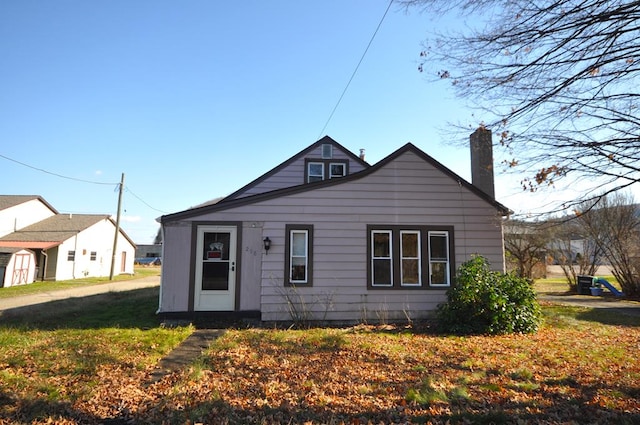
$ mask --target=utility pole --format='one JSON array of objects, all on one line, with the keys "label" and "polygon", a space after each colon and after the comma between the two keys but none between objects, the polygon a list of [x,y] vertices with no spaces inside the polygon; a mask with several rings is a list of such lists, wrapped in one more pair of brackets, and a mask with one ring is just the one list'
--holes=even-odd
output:
[{"label": "utility pole", "polygon": [[109,280],[113,280],[114,276],[114,272],[116,257],[117,242],[119,237],[120,227],[121,207],[123,191],[124,187],[125,175],[123,172],[121,176],[121,181],[119,185],[119,192],[117,208],[116,223],[115,233],[114,237],[112,253],[112,258],[110,272]]}]

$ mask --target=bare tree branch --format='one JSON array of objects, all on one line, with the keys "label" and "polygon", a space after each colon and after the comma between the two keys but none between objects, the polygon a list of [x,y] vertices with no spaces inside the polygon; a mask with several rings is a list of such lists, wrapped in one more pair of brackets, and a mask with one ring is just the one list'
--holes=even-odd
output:
[{"label": "bare tree branch", "polygon": [[[640,1],[618,0],[599,0],[588,2],[573,0],[407,0],[402,2],[407,8],[442,14],[457,12],[467,18],[470,28],[461,33],[439,34],[426,41],[420,69],[429,75],[450,81],[457,95],[474,102],[483,113],[484,123],[499,136],[497,143],[511,159],[503,164],[522,176],[521,186],[531,191],[566,180],[587,178],[597,186],[613,193],[640,181],[640,73]],[[566,201],[565,206],[577,206],[584,198]]]}]

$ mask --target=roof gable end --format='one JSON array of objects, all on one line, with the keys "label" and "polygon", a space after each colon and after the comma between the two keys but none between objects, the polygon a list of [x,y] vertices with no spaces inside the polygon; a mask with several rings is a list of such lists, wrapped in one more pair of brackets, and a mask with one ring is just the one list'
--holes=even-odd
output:
[{"label": "roof gable end", "polygon": [[[277,173],[299,159],[305,158],[308,154],[324,144],[329,144],[340,150],[343,153],[352,161],[354,161],[366,168],[371,167],[368,163],[336,141],[330,137],[326,135],[311,145],[291,157],[285,161],[261,176],[219,201],[222,202],[238,198],[241,195]],[[210,202],[206,202],[202,205],[212,203]]]},{"label": "roof gable end", "polygon": [[201,207],[163,216],[159,219],[163,223],[196,216],[202,214],[221,210],[290,194],[314,190],[323,187],[342,184],[362,178],[386,166],[405,153],[410,152],[414,154],[455,181],[492,205],[503,215],[507,215],[511,213],[510,209],[498,202],[483,191],[470,183],[411,143],[407,143],[375,164],[362,171],[337,179],[325,180],[272,191],[237,199],[230,199],[226,198],[215,204],[204,205]]},{"label": "roof gable end", "polygon": [[43,198],[38,195],[0,195],[0,211],[34,200],[38,200],[44,205],[52,211],[53,213],[58,214],[58,211]]}]

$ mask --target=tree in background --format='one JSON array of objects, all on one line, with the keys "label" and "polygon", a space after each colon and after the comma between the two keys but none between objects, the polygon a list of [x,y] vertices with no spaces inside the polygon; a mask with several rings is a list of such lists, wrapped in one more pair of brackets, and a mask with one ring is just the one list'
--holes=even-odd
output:
[{"label": "tree in background", "polygon": [[611,265],[613,274],[621,286],[625,294],[634,297],[640,297],[640,219],[638,207],[634,202],[632,196],[618,193],[601,198],[599,203],[591,202],[585,202],[577,213],[579,225],[584,229],[586,235],[598,244],[607,263]]},{"label": "tree in background", "polygon": [[569,290],[573,292],[577,292],[577,280],[579,275],[594,275],[598,267],[598,263],[602,258],[602,250],[599,243],[589,236],[589,231],[585,229],[581,222],[574,218],[550,223],[550,227],[553,232],[554,236],[553,240],[550,245],[550,252],[555,260],[560,266],[567,280],[569,286]]},{"label": "tree in background", "polygon": [[517,276],[525,278],[532,282],[534,278],[542,277],[545,272],[533,273],[536,268],[544,270],[546,263],[546,257],[549,246],[552,240],[552,236],[549,227],[546,223],[536,223],[513,220],[505,224],[504,229],[504,236],[505,250],[508,268],[513,269]]},{"label": "tree in background", "polygon": [[[505,149],[505,164],[524,176],[521,181],[523,188],[532,191],[559,181],[589,183],[591,191],[600,186],[599,197],[620,190],[640,181],[640,92],[640,1],[513,0],[403,0],[404,5],[434,13],[457,12],[470,18],[462,33],[435,36],[425,42],[420,70],[451,82],[458,96],[476,103],[483,112],[484,124],[500,136],[499,142]],[[593,199],[589,194],[565,202],[562,207],[568,210],[584,199]]]}]

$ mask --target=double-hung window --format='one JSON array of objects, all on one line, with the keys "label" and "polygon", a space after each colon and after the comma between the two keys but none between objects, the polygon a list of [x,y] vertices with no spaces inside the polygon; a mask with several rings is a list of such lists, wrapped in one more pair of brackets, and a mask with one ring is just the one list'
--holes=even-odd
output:
[{"label": "double-hung window", "polygon": [[385,230],[373,230],[371,233],[371,282],[372,286],[378,286],[388,287],[393,286],[392,247],[392,232]]},{"label": "double-hung window", "polygon": [[312,269],[313,225],[286,225],[285,268],[285,283],[288,285],[311,285],[312,281]]},{"label": "double-hung window", "polygon": [[342,177],[346,176],[346,163],[330,163],[329,168],[329,178],[335,178]]},{"label": "double-hung window", "polygon": [[447,287],[451,285],[453,249],[450,242],[453,234],[453,226],[447,226],[437,227],[429,226],[369,225],[368,230],[368,288],[428,288]]},{"label": "double-hung window", "polygon": [[75,261],[75,250],[70,250],[68,251],[67,260],[70,261]]},{"label": "double-hung window", "polygon": [[450,277],[449,274],[449,236],[447,231],[430,231],[428,235],[429,237],[429,264],[430,284],[433,286],[449,286]]},{"label": "double-hung window", "polygon": [[420,286],[422,281],[421,276],[421,269],[420,265],[421,261],[420,232],[413,230],[402,230],[400,233],[400,252],[401,282],[401,286]]},{"label": "double-hung window", "polygon": [[307,162],[307,182],[312,183],[310,182],[320,181],[324,180],[324,163],[320,162]]}]

